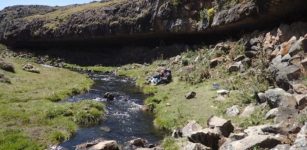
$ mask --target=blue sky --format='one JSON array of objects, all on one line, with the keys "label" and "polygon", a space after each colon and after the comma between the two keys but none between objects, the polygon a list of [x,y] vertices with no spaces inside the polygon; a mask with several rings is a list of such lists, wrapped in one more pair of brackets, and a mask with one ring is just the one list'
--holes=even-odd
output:
[{"label": "blue sky", "polygon": [[92,1],[94,0],[0,0],[0,10],[1,10],[5,7],[15,5],[29,5],[33,4],[44,5],[57,6],[55,5],[61,6],[71,4],[76,4],[87,3]]}]

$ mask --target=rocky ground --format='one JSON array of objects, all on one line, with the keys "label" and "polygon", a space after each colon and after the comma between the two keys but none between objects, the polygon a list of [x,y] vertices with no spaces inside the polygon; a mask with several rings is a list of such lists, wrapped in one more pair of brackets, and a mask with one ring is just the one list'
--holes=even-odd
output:
[{"label": "rocky ground", "polygon": [[[119,74],[123,74],[136,78],[139,84],[144,88],[146,92],[154,95],[146,100],[147,104],[146,110],[154,112],[156,116],[155,123],[157,127],[169,131],[171,137],[165,139],[163,145],[165,149],[273,149],[306,149],[306,132],[306,85],[305,61],[306,57],[306,23],[299,22],[288,25],[282,25],[270,31],[256,32],[246,35],[237,41],[226,41],[210,46],[204,46],[193,51],[189,51],[173,58],[160,60],[148,65],[127,65],[115,70]],[[173,82],[167,85],[152,86],[144,84],[146,77],[152,75],[158,67],[171,69],[173,73]]]}]

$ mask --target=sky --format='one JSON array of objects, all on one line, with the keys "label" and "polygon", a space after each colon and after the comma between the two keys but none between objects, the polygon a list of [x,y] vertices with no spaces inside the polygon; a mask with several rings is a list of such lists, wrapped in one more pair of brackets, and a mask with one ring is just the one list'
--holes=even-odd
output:
[{"label": "sky", "polygon": [[0,0],[0,10],[8,6],[19,5],[31,5],[35,4],[40,5],[61,6],[72,4],[78,4],[87,3],[92,1],[94,0]]}]

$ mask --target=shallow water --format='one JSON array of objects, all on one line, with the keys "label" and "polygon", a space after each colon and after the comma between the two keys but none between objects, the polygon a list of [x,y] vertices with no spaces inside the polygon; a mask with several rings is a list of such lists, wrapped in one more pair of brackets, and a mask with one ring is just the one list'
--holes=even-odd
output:
[{"label": "shallow water", "polygon": [[[66,141],[60,145],[65,148],[73,150],[77,144],[81,144],[85,142],[94,140],[98,138],[102,138],[108,140],[116,140],[120,145],[125,145],[126,142],[135,138],[142,138],[148,140],[152,144],[158,143],[161,137],[157,133],[154,129],[153,124],[153,116],[142,111],[141,110],[141,106],[145,97],[130,79],[113,75],[97,74],[90,74],[91,78],[95,81],[95,83],[91,90],[87,93],[79,95],[72,97],[67,100],[69,102],[74,102],[86,99],[91,99],[97,101],[105,102],[106,104],[107,112],[106,119],[102,121],[99,125],[92,127],[79,129],[77,132],[70,140]],[[105,92],[111,92],[116,94],[114,100],[110,102],[106,102],[103,96]]]}]

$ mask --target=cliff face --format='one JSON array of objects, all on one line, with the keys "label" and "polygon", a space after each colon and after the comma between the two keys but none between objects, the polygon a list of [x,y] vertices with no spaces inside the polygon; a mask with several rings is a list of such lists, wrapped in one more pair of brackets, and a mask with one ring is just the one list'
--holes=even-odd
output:
[{"label": "cliff face", "polygon": [[21,43],[39,41],[92,40],[96,39],[121,38],[128,38],[142,36],[158,37],[172,34],[203,33],[203,34],[215,32],[226,32],[243,28],[247,26],[252,27],[263,26],[281,20],[288,18],[294,18],[300,16],[307,10],[307,6],[305,0],[236,0],[229,1],[223,0],[197,0],[193,1],[187,0],[111,0],[109,1],[97,2],[81,5],[75,5],[64,7],[32,6],[16,6],[6,8],[0,12],[0,41],[9,45],[15,45]]}]

